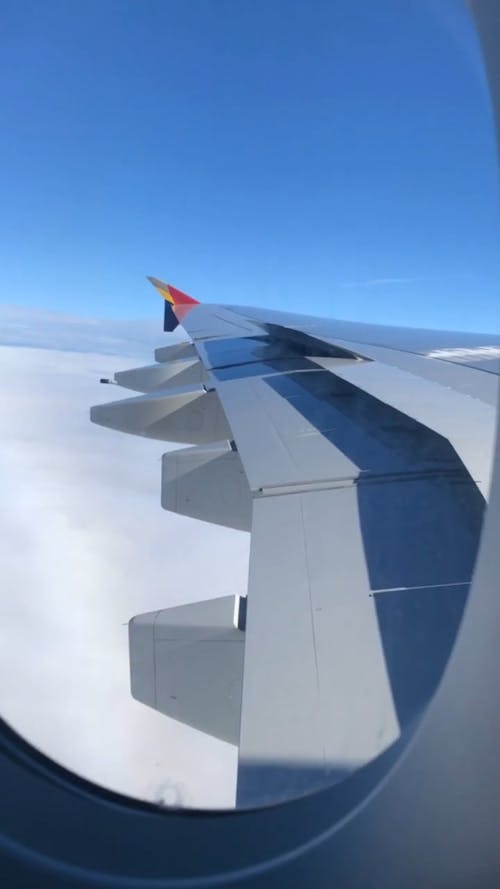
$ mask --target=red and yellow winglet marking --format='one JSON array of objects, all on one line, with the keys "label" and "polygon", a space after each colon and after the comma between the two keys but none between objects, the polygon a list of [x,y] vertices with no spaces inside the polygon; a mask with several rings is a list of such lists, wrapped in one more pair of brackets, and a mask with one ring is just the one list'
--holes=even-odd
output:
[{"label": "red and yellow winglet marking", "polygon": [[162,297],[174,307],[181,306],[191,306],[199,304],[197,300],[158,279],[148,276],[148,280],[152,283],[159,292]]}]

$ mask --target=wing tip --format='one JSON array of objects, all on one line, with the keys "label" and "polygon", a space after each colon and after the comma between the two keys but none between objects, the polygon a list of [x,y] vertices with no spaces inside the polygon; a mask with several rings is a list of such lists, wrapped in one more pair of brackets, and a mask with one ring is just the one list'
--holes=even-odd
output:
[{"label": "wing tip", "polygon": [[184,305],[192,305],[199,304],[199,301],[193,298],[169,284],[167,284],[152,276],[146,276],[147,278],[159,292],[162,297],[173,306]]}]

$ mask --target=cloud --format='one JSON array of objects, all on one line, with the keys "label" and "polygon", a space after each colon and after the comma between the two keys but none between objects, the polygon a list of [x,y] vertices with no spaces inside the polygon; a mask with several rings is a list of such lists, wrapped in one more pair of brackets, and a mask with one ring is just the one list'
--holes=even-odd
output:
[{"label": "cloud", "polygon": [[[85,318],[48,310],[4,304],[0,306],[1,344],[8,345],[104,354],[135,358],[149,356],[151,360],[154,348],[162,344],[162,337],[161,320],[112,320]],[[183,339],[183,334],[175,332],[173,338]]]},{"label": "cloud", "polygon": [[[37,747],[73,771],[107,787],[139,798],[204,807],[231,806],[234,802],[237,749],[180,724],[132,700],[129,688],[127,621],[135,614],[210,597],[245,592],[247,582],[249,535],[164,512],[160,506],[160,458],[168,444],[120,434],[89,423],[89,405],[109,399],[109,389],[98,385],[98,378],[137,363],[127,358],[82,351],[90,346],[91,328],[60,317],[54,321],[63,344],[75,343],[81,352],[49,350],[56,334],[47,321],[47,330],[29,331],[44,348],[0,346],[2,404],[5,418],[1,449],[3,511],[0,520],[4,556],[0,636],[0,690],[3,718]],[[12,312],[9,337],[14,329],[16,314]],[[96,322],[101,337],[106,326]],[[120,336],[126,337],[125,321]]]}]

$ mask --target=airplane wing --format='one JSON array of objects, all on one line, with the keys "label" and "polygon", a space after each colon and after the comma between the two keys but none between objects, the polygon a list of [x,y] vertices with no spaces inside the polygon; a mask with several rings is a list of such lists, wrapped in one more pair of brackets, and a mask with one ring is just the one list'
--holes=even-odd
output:
[{"label": "airplane wing", "polygon": [[165,300],[165,331],[181,324],[190,340],[158,348],[155,365],[116,373],[114,382],[141,395],[91,408],[91,420],[110,428],[184,445],[164,455],[162,465],[162,507],[185,515],[252,532],[247,598],[222,597],[136,616],[129,622],[132,696],[169,716],[238,746],[237,805],[248,806],[289,798],[341,779],[379,754],[416,723],[436,689],[450,653],[467,599],[491,482],[500,363],[500,337],[379,326],[316,318],[248,307],[201,304],[158,279],[151,279]]}]

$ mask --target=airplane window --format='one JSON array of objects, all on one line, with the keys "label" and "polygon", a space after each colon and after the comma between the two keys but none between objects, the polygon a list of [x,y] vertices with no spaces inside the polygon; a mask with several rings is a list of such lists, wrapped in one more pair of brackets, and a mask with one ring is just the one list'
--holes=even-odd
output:
[{"label": "airplane window", "polygon": [[97,11],[87,6],[10,7],[6,15],[1,87],[6,126],[0,153],[5,208],[2,235],[5,248],[0,387],[4,409],[0,713],[15,731],[59,764],[105,788],[167,807],[225,809],[269,806],[333,785],[350,788],[357,773],[413,735],[440,685],[466,612],[491,485],[500,366],[498,212],[495,145],[488,92],[477,38],[468,10],[457,3],[258,2],[233,4],[204,2],[104,6]]}]

